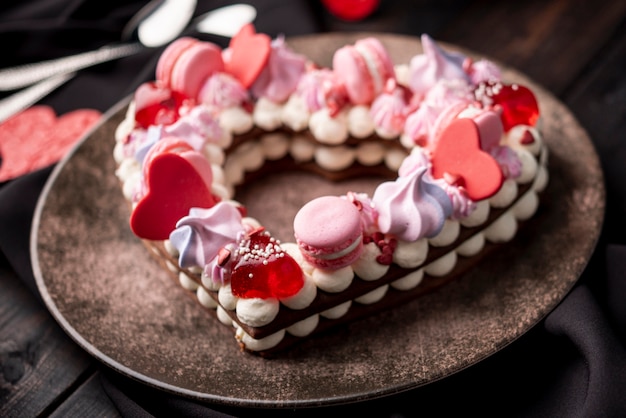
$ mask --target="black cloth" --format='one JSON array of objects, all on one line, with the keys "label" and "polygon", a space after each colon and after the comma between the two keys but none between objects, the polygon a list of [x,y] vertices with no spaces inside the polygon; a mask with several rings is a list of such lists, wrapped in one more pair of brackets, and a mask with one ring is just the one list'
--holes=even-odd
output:
[{"label": "black cloth", "polygon": [[[123,416],[134,417],[163,416],[256,416],[272,412],[273,416],[311,416],[326,412],[355,414],[376,411],[378,416],[455,415],[509,416],[532,417],[542,416],[617,417],[626,415],[626,240],[614,233],[608,238],[604,233],[590,263],[575,288],[547,318],[514,343],[482,362],[450,377],[417,389],[380,399],[349,405],[307,410],[266,410],[240,409],[200,403],[147,387],[103,368],[101,375],[103,388]],[[117,40],[125,21],[143,5],[143,1],[116,0],[103,3],[80,0],[32,0],[4,2],[0,9],[0,43],[5,51],[0,62],[0,67],[55,57],[91,49]],[[159,50],[152,50],[87,70],[41,102],[50,105],[60,114],[77,108],[92,108],[105,111],[131,92],[142,82],[152,78]],[[36,200],[52,168],[47,168],[0,184],[0,263],[9,264],[39,299],[29,258],[29,233]],[[294,35],[324,31],[317,2],[264,0],[254,2],[259,14],[255,24],[258,30],[274,36],[279,34]],[[612,215],[604,230],[615,230],[619,225],[613,221],[626,213],[626,178],[610,178],[609,211]],[[606,173],[619,173],[624,169],[619,159],[601,155]],[[198,11],[202,12],[229,3],[225,1],[200,1]],[[207,37],[220,44],[225,45],[225,39]],[[423,30],[416,26],[415,35]]]}]

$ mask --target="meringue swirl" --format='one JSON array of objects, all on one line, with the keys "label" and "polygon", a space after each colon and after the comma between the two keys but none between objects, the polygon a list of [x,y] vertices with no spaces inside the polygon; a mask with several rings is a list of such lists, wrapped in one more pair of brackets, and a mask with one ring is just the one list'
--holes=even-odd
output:
[{"label": "meringue swirl", "polygon": [[425,176],[428,167],[421,167],[396,180],[382,183],[376,188],[372,200],[378,212],[378,225],[381,232],[391,234],[402,240],[412,242],[424,237],[432,237],[439,233],[443,227],[445,219],[452,214],[452,204],[446,192]]},{"label": "meringue swirl", "polygon": [[194,266],[206,266],[218,255],[220,250],[229,244],[236,242],[238,235],[243,229],[241,212],[231,204],[226,202],[220,202],[208,209],[198,208],[192,208],[188,215],[179,220],[174,231],[170,235],[171,244],[179,251],[179,263],[181,267],[186,268]]}]

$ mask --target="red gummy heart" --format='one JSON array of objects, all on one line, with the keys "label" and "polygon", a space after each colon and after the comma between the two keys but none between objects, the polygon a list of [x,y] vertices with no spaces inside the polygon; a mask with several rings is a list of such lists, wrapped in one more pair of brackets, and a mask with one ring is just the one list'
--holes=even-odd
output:
[{"label": "red gummy heart", "polygon": [[134,233],[141,238],[151,240],[166,240],[175,228],[178,220],[187,215],[192,207],[207,208],[214,206],[217,201],[216,197],[212,194],[206,178],[198,171],[199,167],[193,164],[188,158],[173,152],[166,152],[153,157],[150,161],[146,161],[147,192],[139,201],[131,213],[130,226]]},{"label": "red gummy heart", "polygon": [[243,298],[283,298],[295,295],[304,285],[303,273],[298,263],[281,248],[278,242],[265,231],[261,229],[251,233],[248,238],[243,239],[239,245],[238,251],[239,257],[231,274],[231,288],[234,295]]},{"label": "red gummy heart", "polygon": [[501,118],[505,132],[507,132],[513,127],[520,124],[534,126],[537,122],[539,118],[539,107],[535,96],[531,90],[524,86],[517,84],[507,85],[499,84],[489,86],[486,90],[491,98],[493,105],[501,106],[502,110]]},{"label": "red gummy heart", "polygon": [[173,91],[154,82],[147,82],[138,87],[134,95],[134,99],[136,108],[135,113],[135,119],[139,126],[145,129],[152,125],[170,125],[177,121],[179,117],[179,109],[189,101],[183,94]]},{"label": "red gummy heart", "polygon": [[464,187],[468,195],[472,200],[477,201],[490,197],[499,190],[503,182],[502,170],[494,158],[489,154],[481,150],[479,130],[476,124],[472,119],[460,118],[453,121],[442,133],[433,152],[432,159],[432,173],[434,178],[441,178],[447,175],[459,181]]},{"label": "red gummy heart", "polygon": [[271,38],[265,34],[257,34],[252,24],[247,24],[232,38],[229,45],[230,53],[230,57],[225,63],[225,71],[237,78],[244,87],[248,88],[252,85],[268,62],[271,51]]},{"label": "red gummy heart", "polygon": [[50,106],[38,105],[27,109],[8,119],[0,125],[0,153],[2,160],[0,167],[0,181],[6,181],[58,162],[101,118],[101,114],[98,110],[82,109],[73,111],[58,117]]}]

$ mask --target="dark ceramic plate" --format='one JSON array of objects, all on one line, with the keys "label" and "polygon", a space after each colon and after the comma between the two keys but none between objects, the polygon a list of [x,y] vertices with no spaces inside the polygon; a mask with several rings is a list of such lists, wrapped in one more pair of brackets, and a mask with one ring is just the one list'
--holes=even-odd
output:
[{"label": "dark ceramic plate", "polygon": [[[587,134],[561,102],[521,75],[506,69],[506,78],[531,86],[537,92],[543,116],[543,130],[550,149],[550,182],[538,213],[515,238],[492,257],[459,280],[413,302],[315,337],[277,359],[268,360],[240,352],[231,331],[184,294],[182,290],[162,271],[128,227],[128,211],[114,173],[115,165],[112,156],[115,128],[123,118],[127,101],[108,112],[108,119],[90,135],[55,169],[39,202],[32,235],[32,252],[37,282],[47,306],[66,332],[92,355],[115,370],[147,384],[191,398],[237,406],[299,407],[337,404],[384,396],[431,383],[479,362],[511,343],[544,318],[572,288],[593,252],[603,220],[605,198],[600,164]],[[300,196],[302,189],[311,194],[334,193],[336,187],[309,176],[278,176],[268,183],[255,185],[272,193],[257,206],[280,224],[290,224],[296,206],[312,196]],[[366,34],[330,34],[288,40],[290,44],[321,64],[329,65],[332,51]],[[396,62],[406,62],[421,49],[418,38],[380,35]]]}]

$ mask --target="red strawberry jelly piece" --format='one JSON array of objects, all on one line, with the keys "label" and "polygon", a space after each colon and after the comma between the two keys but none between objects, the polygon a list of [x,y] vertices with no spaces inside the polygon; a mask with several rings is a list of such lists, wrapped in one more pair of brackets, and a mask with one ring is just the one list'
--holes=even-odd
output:
[{"label": "red strawberry jelly piece", "polygon": [[492,83],[479,86],[478,91],[484,92],[487,96],[491,98],[492,105],[500,106],[502,110],[501,118],[505,132],[507,132],[516,125],[522,124],[526,125],[533,126],[537,123],[539,116],[539,107],[535,96],[531,90],[524,86],[517,84],[508,85],[499,83],[493,84]]},{"label": "red strawberry jelly piece", "polygon": [[231,276],[231,287],[233,295],[244,298],[283,298],[295,295],[304,285],[303,273],[298,263],[281,248],[278,241],[273,238],[266,231],[260,230],[252,233],[241,241],[237,250],[237,260]]},{"label": "red strawberry jelly piece", "polygon": [[187,103],[189,99],[181,93],[175,92],[170,92],[170,96],[165,99],[155,103],[150,104],[136,111],[135,119],[139,126],[145,129],[152,125],[171,125],[179,119],[179,110]]}]

